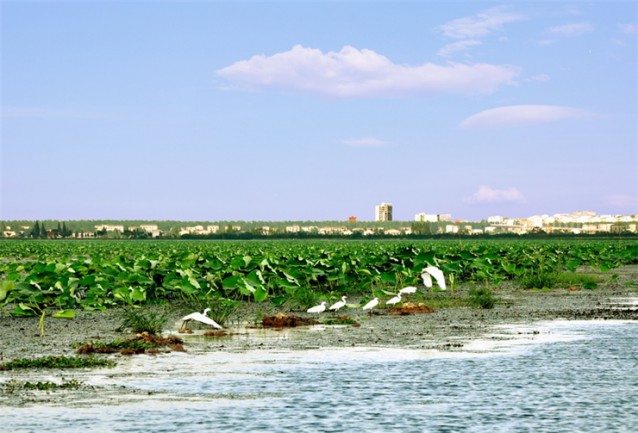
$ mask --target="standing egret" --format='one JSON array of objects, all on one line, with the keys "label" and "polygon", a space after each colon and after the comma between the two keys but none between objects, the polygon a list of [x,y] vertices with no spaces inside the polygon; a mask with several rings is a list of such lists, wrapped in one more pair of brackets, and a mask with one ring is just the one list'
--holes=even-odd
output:
[{"label": "standing egret", "polygon": [[[376,297],[370,301],[363,306],[363,310],[371,310],[378,305],[379,301],[378,297]],[[371,311],[368,312],[371,314]]]},{"label": "standing egret", "polygon": [[446,285],[443,272],[437,267],[433,266],[429,266],[423,269],[423,273],[421,275],[423,279],[425,286],[429,288],[432,287],[432,277],[434,277],[441,290],[446,290]]},{"label": "standing egret", "polygon": [[386,305],[393,305],[398,303],[401,302],[401,292],[394,297],[386,301]]},{"label": "standing egret", "polygon": [[346,296],[342,296],[341,300],[333,304],[333,305],[329,307],[329,310],[337,311],[346,305]]},{"label": "standing egret", "polygon": [[417,291],[417,287],[413,286],[409,286],[402,288],[399,292],[398,291],[399,295],[404,295],[413,294]]},{"label": "standing egret", "polygon": [[321,304],[310,308],[306,311],[309,313],[320,313],[326,310],[326,301],[322,301]]},{"label": "standing egret", "polygon": [[202,312],[204,313],[195,312],[183,317],[181,320],[183,322],[181,328],[180,326],[180,331],[185,331],[188,323],[193,320],[209,325],[213,326],[215,328],[219,329],[223,329],[222,326],[217,323],[213,320],[206,316],[211,309],[207,308]]}]

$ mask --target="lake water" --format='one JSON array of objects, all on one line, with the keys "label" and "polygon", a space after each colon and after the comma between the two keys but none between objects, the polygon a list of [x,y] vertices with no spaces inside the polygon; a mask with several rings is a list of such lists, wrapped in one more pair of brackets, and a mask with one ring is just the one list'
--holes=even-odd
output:
[{"label": "lake water", "polygon": [[384,432],[638,432],[638,322],[604,321],[557,321],[518,327],[501,327],[493,337],[476,341],[457,352],[372,348],[326,349],[302,351],[253,351],[242,353],[176,353],[154,357],[140,356],[124,359],[117,368],[83,374],[79,380],[113,390],[102,399],[56,402],[23,407],[0,408],[0,430],[10,432],[76,432],[85,429],[95,432]]}]

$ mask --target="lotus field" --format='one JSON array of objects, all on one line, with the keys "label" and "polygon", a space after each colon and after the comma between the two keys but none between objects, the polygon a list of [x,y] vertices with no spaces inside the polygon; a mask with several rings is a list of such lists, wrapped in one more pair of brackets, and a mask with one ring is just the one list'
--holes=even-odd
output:
[{"label": "lotus field", "polygon": [[408,285],[420,285],[421,270],[430,264],[443,270],[451,293],[459,283],[495,287],[504,280],[519,281],[526,277],[548,275],[585,269],[607,272],[621,265],[638,263],[638,240],[575,240],[536,240],[336,241],[0,241],[0,306],[5,314],[73,317],[73,309],[101,310],[113,307],[198,300],[203,303],[230,301],[270,302],[278,306],[288,303],[302,307],[311,305],[318,299],[338,299],[343,295],[359,296],[363,302],[373,296],[389,295]]}]

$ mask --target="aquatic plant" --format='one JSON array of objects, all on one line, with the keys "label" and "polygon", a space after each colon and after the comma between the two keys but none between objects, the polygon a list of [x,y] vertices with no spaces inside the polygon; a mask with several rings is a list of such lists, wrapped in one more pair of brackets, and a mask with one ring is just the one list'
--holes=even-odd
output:
[{"label": "aquatic plant", "polygon": [[169,314],[167,308],[143,308],[127,307],[122,309],[122,320],[119,330],[128,329],[136,333],[141,333],[146,332],[152,334],[158,334],[162,332],[168,320]]},{"label": "aquatic plant", "polygon": [[102,310],[116,306],[141,306],[163,302],[172,304],[189,302],[193,299],[206,304],[200,307],[227,309],[212,312],[211,317],[220,322],[231,315],[236,301],[272,302],[276,307],[285,304],[305,310],[321,299],[352,295],[367,297],[379,290],[395,293],[404,286],[419,284],[421,271],[428,266],[437,266],[449,277],[451,289],[466,283],[498,284],[502,280],[516,280],[526,287],[552,287],[554,275],[582,268],[591,268],[604,272],[624,264],[638,263],[638,240],[629,238],[618,242],[599,240],[479,240],[475,242],[429,241],[256,241],[203,242],[197,241],[155,241],[53,242],[0,240],[0,287],[0,308],[15,316],[40,316],[41,332],[44,333],[44,317],[52,312],[62,317],[71,317],[73,309]]},{"label": "aquatic plant", "polygon": [[471,288],[469,291],[469,301],[471,305],[485,309],[489,309],[493,308],[497,301],[496,297],[494,295],[490,289],[486,287],[481,287],[479,288]]},{"label": "aquatic plant", "polygon": [[6,363],[0,364],[0,370],[25,369],[40,369],[45,368],[60,369],[81,368],[112,367],[116,365],[114,361],[102,358],[86,357],[49,356],[31,359],[27,358],[17,359]]}]

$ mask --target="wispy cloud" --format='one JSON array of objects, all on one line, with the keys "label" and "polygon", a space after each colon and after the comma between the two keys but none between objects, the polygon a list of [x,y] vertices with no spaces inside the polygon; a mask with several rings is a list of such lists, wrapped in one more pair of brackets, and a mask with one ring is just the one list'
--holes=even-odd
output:
[{"label": "wispy cloud", "polygon": [[558,26],[552,27],[547,29],[545,33],[551,36],[562,37],[573,37],[592,32],[595,30],[594,25],[589,22],[578,22],[576,23],[570,23]]},{"label": "wispy cloud", "polygon": [[446,45],[437,51],[437,55],[444,57],[448,57],[455,53],[468,50],[469,48],[474,46],[481,45],[482,42],[477,40],[471,39],[454,42]]},{"label": "wispy cloud", "polygon": [[247,60],[243,60],[218,70],[217,73],[238,88],[251,89],[271,89],[275,90],[313,93],[335,97],[348,98],[388,95],[410,95],[421,93],[438,93],[487,94],[495,92],[500,86],[514,82],[519,73],[519,68],[508,65],[448,63],[444,65],[426,63],[416,66],[394,64],[388,58],[369,49],[358,49],[347,45],[337,52],[332,51],[324,53],[320,50],[296,45],[290,50],[269,56],[263,55],[256,55]]},{"label": "wispy cloud", "polygon": [[517,105],[513,106],[505,106],[491,109],[480,112],[467,118],[460,123],[460,127],[467,129],[484,128],[494,128],[520,126],[539,124],[568,119],[584,117],[590,115],[586,111],[570,107],[551,105]]},{"label": "wispy cloud", "polygon": [[626,35],[634,35],[638,31],[638,27],[636,24],[632,23],[622,23],[618,24],[618,30],[621,34]]},{"label": "wispy cloud", "polygon": [[506,24],[527,19],[524,15],[512,12],[508,12],[502,7],[494,7],[481,12],[473,16],[465,17],[453,20],[438,27],[438,29],[444,36],[455,39],[468,39],[484,37],[491,33],[500,29]]},{"label": "wispy cloud", "polygon": [[482,185],[478,189],[472,196],[466,198],[464,201],[469,204],[513,204],[524,203],[526,200],[522,193],[517,188],[495,189],[488,186]]},{"label": "wispy cloud", "polygon": [[362,137],[364,138],[349,139],[345,139],[341,140],[341,143],[349,146],[356,147],[383,147],[389,144],[388,142],[377,138],[371,137]]}]

